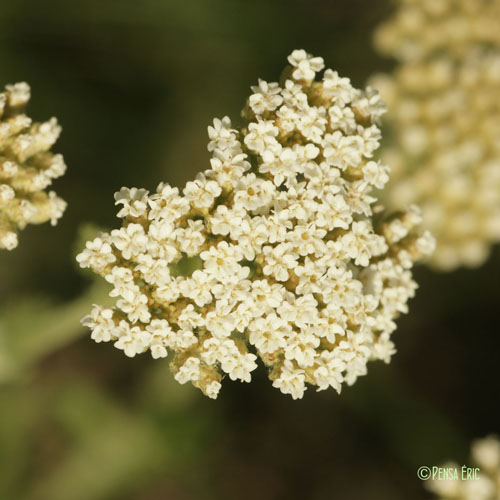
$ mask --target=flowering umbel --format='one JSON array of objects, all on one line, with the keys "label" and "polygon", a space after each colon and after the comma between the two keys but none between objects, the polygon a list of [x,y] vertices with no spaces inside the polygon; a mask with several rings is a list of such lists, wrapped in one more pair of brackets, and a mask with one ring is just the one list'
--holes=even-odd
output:
[{"label": "flowering umbel", "polygon": [[52,191],[48,192],[43,191],[52,183],[52,180],[64,174],[66,166],[61,155],[51,153],[50,149],[59,136],[61,129],[55,118],[43,123],[35,123],[23,112],[30,98],[30,87],[25,83],[18,83],[14,85],[7,85],[5,91],[0,94],[0,249],[13,250],[18,244],[18,231],[23,229],[28,224],[38,224],[50,221],[53,226],[62,215],[67,204]]},{"label": "flowering umbel", "polygon": [[291,66],[285,70],[282,84],[259,81],[243,110],[244,126],[234,129],[229,118],[217,119],[208,129],[211,168],[186,185],[182,192],[163,183],[151,195],[145,189],[124,188],[115,196],[123,226],[89,242],[77,259],[82,267],[90,267],[115,286],[110,295],[118,297],[115,308],[95,307],[82,322],[91,328],[94,341],[112,341],[129,356],[149,350],[155,359],[174,353],[170,366],[180,384],[190,381],[210,397],[217,397],[222,377],[249,382],[258,358],[267,366],[273,385],[294,398],[301,398],[308,382],[320,390],[332,387],[339,391],[344,380],[349,384],[365,373],[368,360],[389,360],[395,349],[390,339],[397,315],[407,311],[407,302],[416,288],[410,272],[413,262],[432,251],[432,237],[415,233],[420,217],[415,208],[388,217],[371,206],[377,200],[370,194],[374,187],[382,188],[388,179],[388,167],[370,159],[379,145],[380,131],[375,123],[384,109],[374,90],[360,91],[332,70],[326,70],[321,81],[315,81],[316,73],[324,68],[323,60],[296,49],[288,59]]},{"label": "flowering umbel", "polygon": [[448,471],[456,471],[456,474],[449,474],[450,478],[440,479],[436,479],[426,482],[426,486],[442,500],[500,500],[500,442],[496,436],[490,436],[485,438],[477,440],[473,442],[471,452],[473,464],[478,471],[472,478],[468,478],[464,472],[463,468],[454,463],[443,464],[443,467]]},{"label": "flowering umbel", "polygon": [[394,16],[376,31],[375,41],[381,53],[395,57],[399,63],[392,74],[378,76],[371,82],[380,92],[388,107],[387,124],[390,139],[381,159],[390,163],[392,170],[391,179],[382,198],[389,209],[399,208],[402,203],[416,203],[421,209],[425,227],[437,238],[437,248],[430,262],[437,269],[450,270],[460,266],[479,266],[486,259],[493,244],[500,240],[500,0],[398,0],[400,5]]}]

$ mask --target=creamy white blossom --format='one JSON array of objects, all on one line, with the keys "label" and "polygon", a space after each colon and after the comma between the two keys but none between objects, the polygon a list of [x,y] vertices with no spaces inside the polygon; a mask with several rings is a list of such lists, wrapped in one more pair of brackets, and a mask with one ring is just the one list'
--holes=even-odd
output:
[{"label": "creamy white blossom", "polygon": [[471,448],[471,460],[470,468],[478,469],[477,474],[472,478],[468,478],[462,467],[452,462],[447,463],[442,466],[447,472],[446,477],[440,479],[433,479],[426,481],[425,486],[442,500],[500,500],[500,442],[497,436],[488,436],[488,437],[474,441]]},{"label": "creamy white blossom", "polygon": [[30,97],[30,87],[25,83],[18,83],[14,85],[7,85],[4,92],[0,93],[0,249],[13,250],[18,244],[18,232],[30,224],[40,224],[49,221],[54,226],[65,210],[67,204],[52,191],[46,192],[45,189],[51,185],[53,180],[63,175],[67,169],[61,154],[51,154],[50,149],[59,137],[61,130],[55,117],[43,123],[33,122],[24,112]]},{"label": "creamy white blossom", "polygon": [[439,270],[451,270],[460,266],[477,267],[485,261],[492,245],[500,241],[500,85],[500,0],[399,0],[395,14],[377,30],[375,40],[380,52],[399,61],[392,74],[376,76],[371,82],[380,92],[389,109],[386,123],[391,140],[383,149],[382,160],[390,164],[392,169],[391,179],[381,199],[389,209],[399,209],[409,203],[420,205],[425,226],[436,236],[437,246],[430,263]]},{"label": "creamy white blossom", "polygon": [[149,350],[155,359],[171,355],[171,368],[180,383],[191,382],[211,398],[217,397],[223,377],[248,383],[259,359],[268,369],[274,387],[295,398],[301,398],[309,384],[321,390],[331,387],[340,392],[343,383],[353,384],[357,377],[365,374],[368,361],[378,359],[388,362],[395,350],[390,338],[398,315],[407,311],[407,303],[417,289],[409,271],[415,261],[432,251],[432,238],[415,230],[421,220],[415,207],[389,216],[372,208],[376,198],[370,193],[387,183],[389,168],[372,158],[381,137],[376,123],[383,107],[374,92],[354,89],[348,80],[327,69],[322,79],[314,80],[324,61],[301,51],[293,51],[282,84],[259,81],[243,112],[244,126],[234,129],[229,118],[217,119],[208,129],[212,168],[202,173],[181,191],[161,183],[155,193],[123,188],[116,196],[124,226],[89,242],[77,259],[82,267],[90,267],[114,286],[111,295],[118,298],[114,309],[95,308],[83,321],[97,341],[111,341],[129,357]]}]

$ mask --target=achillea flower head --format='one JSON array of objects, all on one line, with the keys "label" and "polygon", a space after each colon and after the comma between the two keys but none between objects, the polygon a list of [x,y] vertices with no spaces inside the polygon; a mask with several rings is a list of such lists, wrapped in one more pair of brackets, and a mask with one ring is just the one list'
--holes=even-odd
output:
[{"label": "achillea flower head", "polygon": [[496,436],[490,436],[485,438],[474,441],[471,450],[471,455],[473,466],[479,468],[477,478],[471,479],[463,476],[462,467],[452,462],[442,465],[447,471],[455,470],[456,474],[450,473],[448,479],[433,479],[426,481],[425,485],[429,490],[438,495],[441,500],[500,500],[500,442]]},{"label": "achillea flower head", "polygon": [[372,206],[376,199],[370,194],[374,187],[382,188],[388,179],[388,167],[370,159],[379,145],[380,133],[376,123],[384,108],[373,90],[359,91],[333,70],[326,70],[321,81],[315,81],[316,73],[324,68],[323,60],[296,49],[288,59],[291,66],[285,71],[282,84],[258,81],[243,112],[244,125],[236,130],[228,117],[217,119],[208,129],[211,166],[181,191],[161,183],[156,192],[124,188],[115,196],[124,225],[87,243],[86,248],[77,258],[82,267],[90,267],[114,286],[111,296],[119,297],[114,308],[95,307],[82,322],[91,328],[94,341],[112,341],[129,356],[149,350],[155,359],[174,351],[171,368],[180,383],[191,382],[211,398],[217,397],[222,377],[248,382],[259,358],[268,368],[273,385],[294,398],[302,398],[307,382],[320,390],[332,387],[339,391],[343,382],[351,384],[365,372],[369,359],[389,360],[395,349],[390,339],[398,315],[407,311],[407,302],[416,289],[410,270],[414,261],[431,252],[434,243],[429,234],[419,235],[415,230],[421,219],[415,208],[388,217]]},{"label": "achillea flower head", "polygon": [[492,245],[500,240],[500,0],[399,0],[400,5],[393,17],[376,32],[375,41],[381,53],[394,57],[399,63],[392,74],[378,76],[370,82],[379,90],[388,107],[387,124],[390,141],[381,158],[392,166],[391,180],[382,198],[388,208],[395,209],[407,203],[415,203],[421,208],[425,226],[437,239],[437,249],[429,263],[440,270],[450,270],[460,266],[478,267],[487,258]]},{"label": "achillea flower head", "polygon": [[38,224],[50,221],[54,226],[65,210],[66,203],[52,191],[47,193],[43,190],[52,184],[52,180],[64,174],[66,166],[61,155],[51,153],[50,149],[59,136],[61,129],[55,118],[43,123],[35,123],[23,112],[30,98],[30,87],[25,83],[18,83],[14,85],[7,85],[5,91],[0,94],[0,249],[12,250],[17,247],[18,241],[17,233],[28,224]]}]

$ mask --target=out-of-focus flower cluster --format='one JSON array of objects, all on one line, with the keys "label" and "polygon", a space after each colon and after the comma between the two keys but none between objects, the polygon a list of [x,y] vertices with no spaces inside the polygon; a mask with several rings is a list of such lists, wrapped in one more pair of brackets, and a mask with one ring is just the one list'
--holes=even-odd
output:
[{"label": "out-of-focus flower cluster", "polygon": [[389,141],[381,158],[392,167],[391,179],[382,198],[389,209],[408,203],[420,205],[425,225],[437,239],[437,248],[430,262],[438,269],[448,270],[461,266],[478,266],[487,258],[492,244],[500,239],[500,0],[398,0],[400,5],[394,16],[376,32],[375,42],[381,53],[395,58],[400,62],[391,75],[378,76],[371,82],[380,92],[389,109],[387,120]]},{"label": "out-of-focus flower cluster", "polygon": [[443,464],[443,466],[447,471],[455,470],[457,474],[447,474],[451,478],[429,480],[426,484],[429,490],[438,495],[440,500],[500,500],[500,442],[497,437],[491,436],[483,439],[477,440],[473,443],[471,452],[473,464],[480,469],[477,474],[477,478],[467,478],[461,467],[454,463]]},{"label": "out-of-focus flower cluster", "polygon": [[30,98],[30,87],[25,83],[18,83],[14,85],[7,85],[5,91],[0,94],[0,249],[12,250],[18,245],[18,231],[23,229],[28,224],[38,224],[50,221],[53,226],[62,215],[67,204],[52,191],[48,192],[43,191],[52,183],[52,180],[64,174],[66,166],[61,155],[54,155],[49,151],[59,136],[61,129],[55,118],[43,123],[35,123],[23,112]]},{"label": "out-of-focus flower cluster", "polygon": [[130,357],[149,350],[154,358],[166,357],[169,351],[175,353],[170,365],[179,383],[191,382],[211,398],[217,397],[224,374],[233,380],[250,381],[258,357],[268,367],[273,385],[294,398],[302,398],[307,382],[320,390],[332,387],[339,391],[344,381],[350,384],[366,372],[367,361],[377,359],[388,362],[395,349],[390,337],[398,315],[407,311],[407,302],[417,288],[410,271],[414,261],[433,251],[433,239],[429,234],[419,235],[415,229],[421,218],[415,208],[389,216],[372,206],[376,200],[370,193],[387,182],[389,168],[372,159],[381,135],[376,122],[385,109],[374,91],[353,89],[349,80],[328,69],[319,82],[314,79],[324,66],[322,59],[297,49],[288,58],[290,66],[284,73],[282,85],[259,81],[243,110],[244,126],[234,129],[229,118],[215,119],[209,130],[211,166],[181,191],[162,183],[154,194],[142,189],[123,189],[115,196],[124,225],[87,243],[86,248],[77,258],[82,267],[90,267],[113,285],[111,295],[117,297],[116,308],[95,307],[82,322],[91,328],[94,341],[112,341]]}]

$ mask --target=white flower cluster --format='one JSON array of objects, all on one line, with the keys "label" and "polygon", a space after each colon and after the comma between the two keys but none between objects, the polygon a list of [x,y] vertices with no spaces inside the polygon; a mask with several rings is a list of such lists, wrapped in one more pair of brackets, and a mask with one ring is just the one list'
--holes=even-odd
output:
[{"label": "white flower cluster", "polygon": [[500,0],[399,0],[400,6],[393,17],[377,31],[375,40],[381,52],[400,60],[392,75],[380,75],[370,82],[380,91],[389,109],[387,117],[388,135],[392,140],[383,151],[382,159],[392,166],[391,180],[382,198],[389,209],[395,209],[403,204],[414,203],[421,208],[425,226],[437,238],[437,248],[430,263],[440,270],[450,270],[462,265],[473,267],[482,264],[488,256],[492,245],[500,240]]},{"label": "white flower cluster", "polygon": [[426,482],[426,486],[429,490],[438,495],[440,500],[500,500],[500,442],[496,436],[490,436],[473,442],[471,453],[474,466],[480,469],[477,475],[477,479],[471,479],[463,476],[462,468],[454,463],[448,463],[442,466],[447,470],[456,471],[456,474],[448,474],[449,478],[431,480]]},{"label": "white flower cluster", "polygon": [[66,166],[61,155],[51,154],[50,149],[59,136],[61,129],[55,118],[43,123],[35,123],[23,112],[30,98],[30,87],[25,83],[18,83],[14,85],[7,85],[5,92],[0,93],[0,249],[12,250],[17,247],[18,241],[17,233],[28,224],[38,224],[50,221],[53,226],[62,215],[67,204],[52,191],[48,193],[44,191],[54,180],[64,174]]},{"label": "white flower cluster", "polygon": [[124,225],[87,243],[86,248],[77,258],[82,267],[90,267],[114,286],[111,296],[117,296],[116,308],[95,307],[82,322],[91,328],[94,341],[112,341],[129,356],[149,350],[154,358],[166,357],[169,350],[175,353],[170,365],[179,383],[191,382],[210,397],[216,398],[224,374],[233,380],[250,381],[258,356],[268,368],[273,385],[294,398],[302,398],[307,382],[320,390],[332,387],[339,391],[344,381],[350,384],[365,373],[368,360],[389,360],[395,349],[390,339],[398,315],[407,311],[407,302],[416,289],[410,270],[414,261],[433,251],[432,237],[414,232],[421,219],[415,208],[386,218],[379,209],[374,216],[372,188],[382,188],[388,179],[388,167],[371,159],[381,137],[375,122],[384,110],[376,92],[356,90],[333,70],[326,70],[321,81],[315,81],[316,72],[323,70],[323,60],[296,49],[288,59],[290,64],[281,84],[258,81],[243,113],[245,125],[237,131],[227,116],[208,127],[211,168],[186,185],[182,192],[163,183],[151,195],[144,189],[124,188],[115,196]]}]

